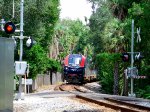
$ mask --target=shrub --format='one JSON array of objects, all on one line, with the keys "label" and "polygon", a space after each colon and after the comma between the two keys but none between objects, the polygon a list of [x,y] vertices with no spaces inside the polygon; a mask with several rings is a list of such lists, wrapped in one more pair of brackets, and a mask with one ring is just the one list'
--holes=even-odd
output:
[{"label": "shrub", "polygon": [[120,59],[120,54],[112,53],[100,53],[102,54],[98,54],[96,58],[96,64],[98,71],[99,76],[98,77],[102,87],[102,91],[103,90],[107,93],[111,94],[113,93],[114,77],[114,66],[116,61],[117,63]]}]

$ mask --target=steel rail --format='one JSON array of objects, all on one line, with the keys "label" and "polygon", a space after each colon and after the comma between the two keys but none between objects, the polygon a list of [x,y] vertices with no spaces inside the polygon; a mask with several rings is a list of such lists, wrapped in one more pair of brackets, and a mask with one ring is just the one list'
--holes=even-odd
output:
[{"label": "steel rail", "polygon": [[[122,112],[141,112],[142,110],[149,111],[150,108],[141,106],[137,105],[139,106],[132,104],[128,104],[125,102],[116,101],[115,99],[107,98],[103,98],[108,101],[109,101],[109,103],[101,100],[97,100],[83,96],[80,95],[73,92],[74,91],[65,90],[63,87],[63,85],[60,85],[59,88],[61,91],[66,91],[72,93],[76,95],[76,98],[82,99],[89,102],[97,104],[103,106],[107,106],[105,107],[111,108],[116,110],[120,110]],[[85,93],[86,93],[86,92],[79,88],[75,86],[74,89],[78,91],[78,92]],[[114,103],[116,104],[113,104]]]},{"label": "steel rail", "polygon": [[131,108],[129,107],[124,107],[116,104],[108,103],[104,101],[100,100],[97,100],[90,98],[79,95],[76,95],[76,98],[82,99],[87,101],[93,103],[103,106],[117,110],[120,110],[122,112],[140,112],[142,111],[138,109],[136,110],[137,109],[132,109],[132,106]]},{"label": "steel rail", "polygon": [[112,102],[122,104],[120,105],[124,105],[136,108],[148,111],[150,111],[150,107],[148,107],[140,105],[130,103],[118,100],[118,99],[107,98],[103,98],[105,99]]}]

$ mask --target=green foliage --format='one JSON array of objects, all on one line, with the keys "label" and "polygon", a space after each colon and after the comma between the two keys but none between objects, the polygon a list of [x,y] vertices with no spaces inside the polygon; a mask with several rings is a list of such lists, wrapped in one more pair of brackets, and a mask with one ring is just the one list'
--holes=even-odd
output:
[{"label": "green foliage", "polygon": [[[38,44],[32,47],[34,48],[28,49],[24,46],[23,60],[27,60],[30,65],[30,77],[35,78],[38,73],[42,73],[46,71],[48,66],[50,66],[49,64],[53,64],[51,65],[55,70],[55,71],[58,70],[56,61],[53,61],[53,63],[49,63],[47,54],[49,45],[51,42],[54,31],[54,29],[55,25],[59,18],[59,10],[60,12],[59,5],[59,0],[41,0],[43,1],[37,0],[25,0],[24,3],[24,35],[27,36],[31,36],[37,43]],[[0,0],[0,17],[4,18],[6,22],[7,21],[11,21],[10,20],[16,24],[18,24],[20,23],[20,0],[14,0],[15,4],[15,16],[16,17],[12,18],[12,0]],[[15,60],[18,60],[19,57],[17,51],[18,53],[19,46],[15,53]],[[0,32],[0,35],[7,37],[9,36],[2,32]],[[19,26],[17,25],[17,29],[19,29]],[[19,36],[18,35],[17,32],[15,35]]]},{"label": "green foliage", "polygon": [[96,54],[104,51],[104,47],[105,43],[104,44],[102,37],[103,39],[104,34],[103,36],[103,32],[104,30],[106,25],[113,17],[110,10],[109,11],[108,5],[104,4],[102,4],[102,6],[98,8],[97,9],[95,13],[94,12],[89,21],[90,22],[89,24],[90,30],[89,35],[90,39],[89,37],[89,41],[94,47],[94,53],[96,53]]},{"label": "green foliage", "polygon": [[46,54],[41,46],[37,44],[38,45],[33,46],[28,52],[27,55],[28,53],[27,58],[29,60],[27,60],[30,66],[30,75],[29,76],[33,78],[36,78],[37,74],[45,72],[48,66],[48,59],[46,55]]},{"label": "green foliage", "polygon": [[129,14],[132,14],[137,16],[143,14],[143,6],[142,8],[140,4],[133,3],[133,4],[132,8],[128,9]]},{"label": "green foliage", "polygon": [[33,46],[27,53],[27,58],[30,66],[30,70],[29,77],[34,78],[32,79],[37,78],[35,77],[39,74],[41,74],[47,71],[47,70],[51,70],[53,72],[57,72],[59,71],[60,73],[61,69],[61,65],[60,62],[59,62],[56,60],[48,58],[45,52],[44,53],[44,49],[41,46],[37,44],[38,45]]},{"label": "green foliage", "polygon": [[44,49],[44,50],[48,50],[48,45],[50,44],[54,31],[54,29],[55,25],[59,18],[59,0],[53,0],[49,1],[45,0],[42,1],[38,0],[36,1],[29,1],[25,2],[25,25],[24,27],[25,31],[25,35],[29,35],[33,37]]},{"label": "green foliage", "polygon": [[[149,19],[150,15],[149,10],[150,12],[150,1],[140,0],[110,0],[103,2],[101,1],[103,0],[87,0],[89,1],[96,6],[96,10],[91,16],[89,25],[90,27],[90,42],[91,42],[94,49],[93,55],[93,59],[97,54],[102,53],[102,57],[98,57],[102,60],[106,61],[102,62],[99,60],[96,66],[100,67],[99,68],[100,76],[109,78],[110,79],[112,78],[111,75],[113,73],[113,69],[114,63],[110,61],[110,62],[110,65],[106,63],[105,62],[109,62],[108,60],[111,59],[108,55],[104,55],[103,52],[111,53],[114,52],[130,52],[131,48],[131,22],[133,18],[135,22],[135,33],[137,27],[141,27],[141,39],[142,39],[141,43],[136,43],[136,38],[135,42],[134,51],[141,52],[142,52],[145,57],[144,58],[141,62],[135,62],[134,65],[138,67],[140,76],[141,75],[146,75],[148,79],[144,79],[144,81],[139,79],[135,81],[136,85],[136,90],[138,90],[139,94],[138,94],[140,97],[149,98],[149,93],[146,91],[150,90],[149,87],[145,87],[145,86],[150,84],[150,76],[149,74],[150,68],[149,66],[150,60],[148,56],[150,55],[150,41],[148,37],[149,37],[150,23]],[[121,63],[123,64],[119,64],[119,71],[120,75],[123,74],[123,69],[125,69],[129,64],[125,64]],[[105,78],[101,78],[104,89],[104,90],[107,89],[108,83]],[[123,81],[119,81],[120,87],[123,87]],[[105,59],[101,58],[103,57],[107,57],[109,59]],[[113,78],[110,82],[111,84],[112,82]],[[135,38],[137,35],[138,34],[135,34]],[[111,91],[107,90],[106,91],[110,92]],[[104,63],[104,65],[100,64]],[[111,71],[110,73],[108,72]]]},{"label": "green foliage", "polygon": [[114,63],[119,61],[120,59],[120,54],[108,53],[100,53],[102,54],[98,54],[96,59],[98,72],[99,76],[100,83],[102,86],[102,91],[103,89],[105,93],[109,93],[109,94],[111,93],[112,95],[113,91],[114,79],[113,81],[114,77]]},{"label": "green foliage", "polygon": [[[79,52],[83,54],[87,53],[86,52],[85,49],[87,48],[87,44],[88,34],[89,28],[88,30],[87,26],[83,25],[83,23],[79,20],[72,20],[68,19],[64,19],[60,21],[59,20],[59,24],[58,22],[57,25],[55,29],[55,33],[53,39],[54,39],[58,40],[59,44],[59,53],[60,51],[59,58],[61,59],[65,57],[67,55],[71,53],[79,53]],[[88,47],[90,47],[89,44]]]},{"label": "green foliage", "polygon": [[142,97],[148,99],[150,99],[150,86],[149,85],[147,86],[146,87],[142,89],[138,89],[136,93],[137,95],[137,97]]},{"label": "green foliage", "polygon": [[[133,3],[131,8],[129,10],[128,8],[129,14],[129,18],[131,22],[131,19],[134,19],[135,23],[135,28],[140,27],[141,29],[141,39],[142,39],[141,43],[135,43],[135,50],[138,51],[142,52],[144,56],[144,59],[140,62],[136,64],[138,64],[139,72],[140,75],[144,75],[148,77],[147,78],[142,80],[143,79],[136,81],[137,87],[136,86],[138,96],[140,97],[149,98],[150,94],[149,90],[150,90],[149,86],[145,86],[150,84],[149,72],[150,68],[149,64],[150,62],[148,55],[149,57],[150,53],[150,46],[149,48],[150,44],[149,45],[150,41],[148,38],[149,37],[150,23],[148,19],[149,19],[150,15],[149,13],[150,9],[150,1],[144,1],[144,0],[139,3]],[[128,25],[129,27],[129,24]],[[131,27],[131,24],[130,25]]]},{"label": "green foliage", "polygon": [[104,48],[105,53],[107,51],[111,51],[116,52],[116,48],[118,52],[120,50],[126,45],[124,43],[125,37],[123,33],[123,30],[124,24],[121,24],[121,23],[118,19],[114,18],[112,20],[111,18],[107,24],[106,22],[105,28],[102,33],[104,35],[100,38],[102,38],[104,45],[103,44]]},{"label": "green foliage", "polygon": [[60,72],[62,68],[61,63],[53,59],[50,59],[49,57],[48,64],[48,70],[50,70],[54,72],[58,72],[59,71]]}]

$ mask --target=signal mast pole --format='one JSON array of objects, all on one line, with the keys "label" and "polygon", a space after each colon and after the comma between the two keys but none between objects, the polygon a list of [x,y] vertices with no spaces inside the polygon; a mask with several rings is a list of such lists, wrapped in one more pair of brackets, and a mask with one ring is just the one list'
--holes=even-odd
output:
[{"label": "signal mast pole", "polygon": [[20,17],[20,61],[22,61],[23,51],[23,14],[24,6],[23,8],[24,0],[21,0],[20,10],[21,8]]},{"label": "signal mast pole", "polygon": [[[134,59],[134,20],[132,20],[132,26],[131,39],[131,69],[133,69]],[[135,97],[135,94],[133,92],[133,82],[134,80],[132,76],[133,76],[133,70],[131,70],[131,92],[130,96],[133,97]]]},{"label": "signal mast pole", "polygon": [[13,9],[12,14],[12,18],[14,18],[15,11],[14,8],[15,7],[14,3],[15,5],[14,0],[13,1]]},{"label": "signal mast pole", "polygon": [[[19,61],[22,61],[23,53],[23,37],[24,39],[23,34],[23,13],[24,9],[23,4],[24,6],[24,0],[21,0],[20,3],[20,39],[19,37],[20,41],[20,56]],[[22,75],[19,75],[19,94],[18,99],[22,99],[21,95],[22,89]]]}]

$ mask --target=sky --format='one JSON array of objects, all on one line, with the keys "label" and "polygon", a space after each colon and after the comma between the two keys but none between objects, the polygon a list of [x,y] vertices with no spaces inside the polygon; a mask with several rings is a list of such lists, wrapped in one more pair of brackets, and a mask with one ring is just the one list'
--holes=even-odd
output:
[{"label": "sky", "polygon": [[88,19],[92,13],[91,4],[85,0],[60,0],[60,4],[62,5],[60,7],[61,11],[60,16],[61,20],[63,18],[69,18],[73,20],[77,19],[78,17],[84,24],[85,22],[85,15]]}]

